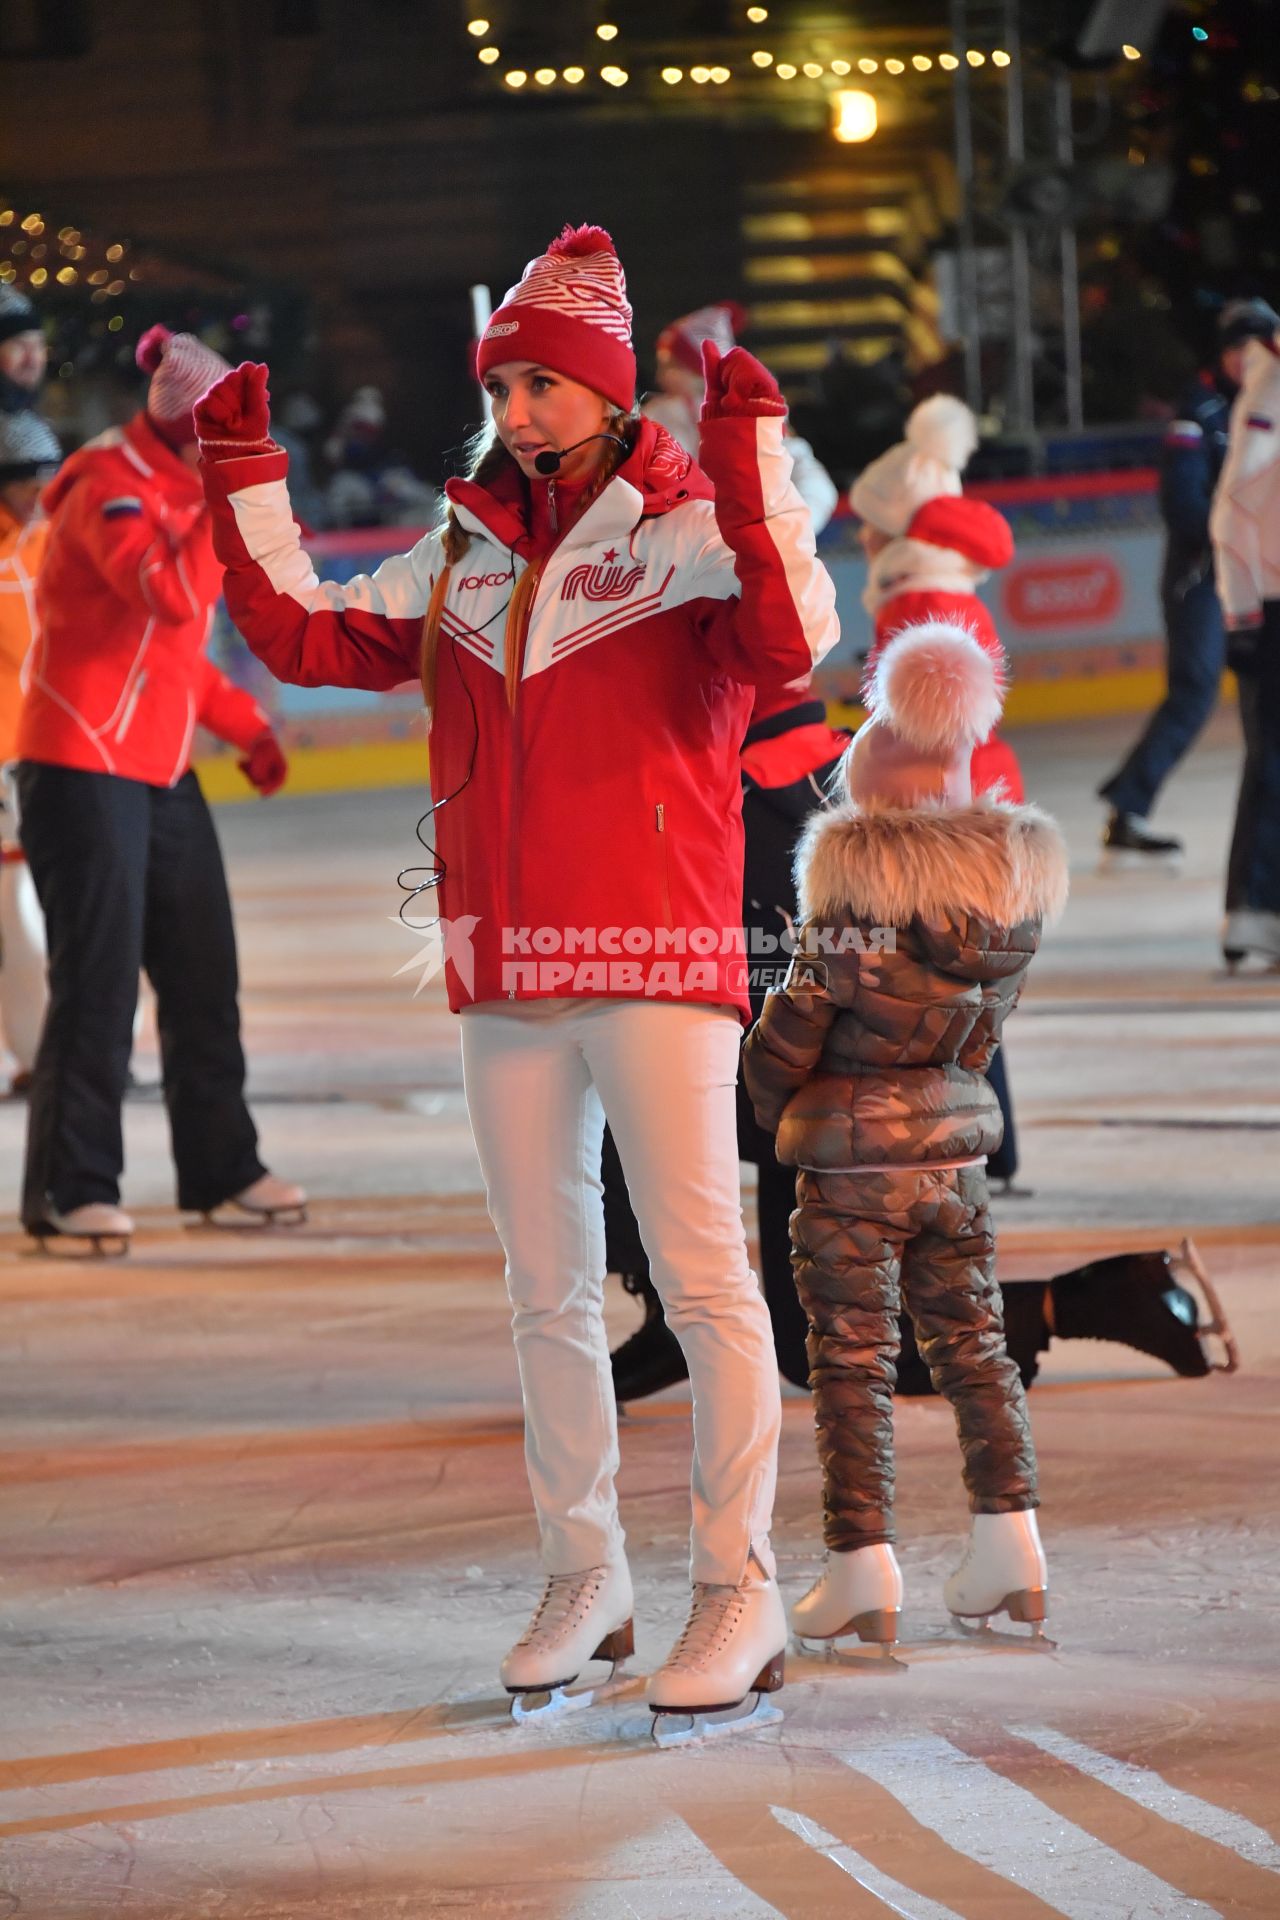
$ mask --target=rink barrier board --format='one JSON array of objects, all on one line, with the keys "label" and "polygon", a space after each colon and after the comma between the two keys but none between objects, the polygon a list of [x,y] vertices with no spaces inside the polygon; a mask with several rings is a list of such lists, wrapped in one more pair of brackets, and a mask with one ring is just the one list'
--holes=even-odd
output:
[{"label": "rink barrier board", "polygon": [[[1165,690],[1158,586],[1163,543],[1154,471],[997,482],[972,489],[1010,517],[1019,549],[1012,565],[980,588],[1009,652],[1012,672],[1005,722],[1014,727],[1144,712],[1157,704]],[[290,758],[289,792],[304,793],[425,784],[428,764],[420,697],[415,690],[385,696],[344,689],[280,687],[251,656],[224,616],[215,638],[215,659],[271,711]],[[815,692],[825,698],[834,724],[858,724],[859,650],[869,642],[869,620],[861,604],[866,565],[857,542],[857,521],[843,504],[818,544],[835,584],[843,638],[815,677]],[[421,539],[421,528],[353,530],[314,536],[307,545],[319,577],[344,582]],[[230,802],[254,797],[235,765],[235,754],[204,738],[196,764],[210,798]]]}]

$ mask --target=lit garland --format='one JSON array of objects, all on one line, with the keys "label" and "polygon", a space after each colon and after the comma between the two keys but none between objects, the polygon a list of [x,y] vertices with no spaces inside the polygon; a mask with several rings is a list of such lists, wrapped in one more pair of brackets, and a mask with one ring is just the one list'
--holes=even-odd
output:
[{"label": "lit garland", "polygon": [[[769,77],[785,82],[818,82],[839,81],[856,70],[866,77],[882,72],[894,80],[904,75],[953,74],[966,65],[974,71],[988,67],[1009,69],[1013,58],[1003,49],[968,48],[962,56],[953,51],[873,58],[869,56],[778,60],[770,49],[757,46],[736,69],[722,59],[681,65],[634,62],[631,68],[614,60],[592,71],[584,62],[558,70],[546,64],[537,67],[511,66],[495,72],[494,78],[509,92],[540,92],[559,84],[577,88],[593,78],[616,90],[625,86],[635,77],[656,77],[672,89],[687,81],[696,86],[723,86],[735,78],[758,82]],[[482,65],[498,69],[503,54],[490,21],[482,16],[468,20],[465,29],[471,43],[481,40],[476,57]],[[610,50],[620,36],[620,27],[604,18],[594,28],[594,37]],[[768,21],[767,7],[749,6],[744,16],[755,27]],[[1135,48],[1125,47],[1126,58],[1140,58]]]},{"label": "lit garland", "polygon": [[[22,213],[12,205],[0,203],[0,284],[40,294],[87,290],[92,304],[100,306],[121,298],[143,275],[140,266],[125,264],[131,243],[124,241],[101,244],[74,225],[63,225],[54,235],[41,212]],[[119,331],[124,321],[117,313],[107,322],[111,331]]]}]

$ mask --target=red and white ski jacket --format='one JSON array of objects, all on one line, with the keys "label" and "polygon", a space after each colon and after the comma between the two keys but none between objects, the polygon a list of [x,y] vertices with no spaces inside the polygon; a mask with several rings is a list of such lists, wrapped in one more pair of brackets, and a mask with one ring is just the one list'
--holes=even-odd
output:
[{"label": "red and white ski jacket", "polygon": [[46,554],[35,589],[40,633],[29,658],[16,750],[19,758],[117,775],[157,786],[174,786],[187,770],[196,723],[244,750],[270,728],[269,718],[247,692],[234,687],[204,653],[222,580],[198,473],[187,467],[140,413],[122,429],[112,429],[68,458],[43,494],[42,503],[51,523]]},{"label": "red and white ski jacket", "polygon": [[[681,999],[748,1008],[741,944],[742,836],[739,757],[757,682],[773,684],[805,673],[839,638],[833,584],[816,557],[810,517],[792,483],[780,418],[711,420],[701,440],[705,474],[654,422],[642,421],[633,454],[548,552],[536,555],[515,470],[492,493],[469,481],[451,481],[447,493],[472,542],[445,589],[430,738],[435,840],[447,875],[440,890],[450,1005],[561,996]],[[321,585],[300,547],[286,492],[287,456],[267,452],[204,467],[230,612],[256,654],[285,682],[390,690],[418,671],[424,615],[445,562],[435,532],[367,577]],[[533,564],[537,583],[511,607],[514,586]],[[503,669],[510,648],[516,693],[509,703]]]}]

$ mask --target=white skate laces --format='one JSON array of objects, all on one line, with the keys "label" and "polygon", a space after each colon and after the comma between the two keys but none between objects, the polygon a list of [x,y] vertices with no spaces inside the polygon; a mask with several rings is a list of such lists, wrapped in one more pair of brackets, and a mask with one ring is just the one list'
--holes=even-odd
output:
[{"label": "white skate laces", "polygon": [[583,1624],[608,1575],[608,1567],[598,1567],[579,1572],[550,1575],[543,1593],[525,1633],[516,1645],[523,1649],[538,1646],[552,1647],[566,1639]]},{"label": "white skate laces", "polygon": [[707,1583],[696,1583],[693,1590],[693,1604],[685,1627],[665,1667],[665,1672],[702,1672],[728,1646],[741,1619],[745,1604],[743,1594],[737,1587]]}]

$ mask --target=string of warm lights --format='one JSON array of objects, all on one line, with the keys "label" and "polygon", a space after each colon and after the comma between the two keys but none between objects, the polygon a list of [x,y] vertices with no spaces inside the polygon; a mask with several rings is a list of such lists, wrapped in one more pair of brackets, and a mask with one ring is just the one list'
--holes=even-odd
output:
[{"label": "string of warm lights", "polygon": [[[761,46],[749,54],[749,65],[740,66],[737,76],[755,80],[771,72],[780,82],[842,80],[856,73],[869,77],[881,73],[893,79],[909,74],[954,73],[966,64],[973,71],[987,67],[1006,70],[1013,62],[1007,50],[968,48],[962,56],[952,50],[933,54],[919,52],[906,56],[812,59],[801,62],[776,58],[772,51]],[[545,65],[532,69],[514,66],[501,71],[500,80],[506,88],[518,93],[532,82],[535,88],[547,89],[560,82],[574,88],[594,77],[617,89],[627,85],[634,76],[628,68],[613,61],[593,71],[581,63],[560,69]],[[674,88],[687,81],[696,86],[723,86],[736,77],[734,67],[719,60],[716,64],[664,65],[656,70],[663,83]],[[482,65],[497,68],[502,59],[502,49],[493,37],[494,29],[489,19],[478,16],[467,21],[467,34],[480,42],[476,57]],[[620,38],[620,27],[606,19],[595,26],[595,37],[606,46]],[[745,8],[746,21],[757,26],[767,23],[770,11],[762,5]],[[1139,49],[1127,45],[1123,50],[1127,59],[1140,59]]]},{"label": "string of warm lights", "polygon": [[[64,225],[54,234],[39,211],[23,215],[13,206],[0,205],[0,284],[38,292],[88,288],[92,304],[103,305],[118,299],[142,276],[139,267],[124,265],[130,247],[127,241],[109,243],[104,247],[73,225]],[[117,313],[106,322],[110,330],[119,331],[125,322]]]}]

